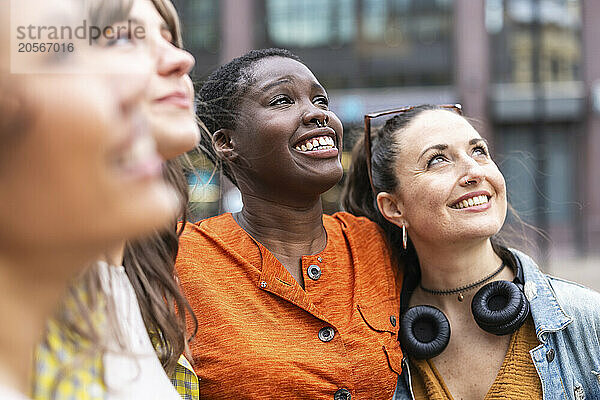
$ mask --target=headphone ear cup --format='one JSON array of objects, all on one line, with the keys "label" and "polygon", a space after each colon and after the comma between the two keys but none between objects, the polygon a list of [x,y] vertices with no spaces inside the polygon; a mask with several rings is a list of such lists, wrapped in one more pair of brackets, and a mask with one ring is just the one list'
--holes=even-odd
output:
[{"label": "headphone ear cup", "polygon": [[445,349],[450,339],[450,325],[444,313],[437,308],[432,306],[421,305],[409,308],[402,316],[399,334],[399,338],[402,350],[407,354],[416,359],[427,359],[435,357]]},{"label": "headphone ear cup", "polygon": [[489,283],[482,287],[475,295],[472,300],[471,306],[473,317],[480,328],[487,332],[500,336],[514,332],[522,326],[529,314],[530,310],[529,303],[523,292],[515,283],[508,281],[501,280]]}]

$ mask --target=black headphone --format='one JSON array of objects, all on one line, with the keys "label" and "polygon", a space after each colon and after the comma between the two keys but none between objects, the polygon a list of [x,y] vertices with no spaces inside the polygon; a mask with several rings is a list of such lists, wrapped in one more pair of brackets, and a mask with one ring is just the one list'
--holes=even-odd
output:
[{"label": "black headphone", "polygon": [[[503,280],[490,282],[482,287],[474,296],[471,303],[471,309],[473,317],[480,328],[487,332],[500,336],[514,332],[522,326],[530,313],[530,305],[523,292],[524,284],[523,269],[519,259],[511,255],[512,262],[507,265],[514,265],[515,277],[512,282]],[[442,353],[448,344],[451,332],[450,325],[447,318],[442,311],[435,307],[426,305],[415,306],[407,309],[412,292],[418,284],[419,276],[406,276],[403,285],[401,299],[401,320],[399,338],[403,352],[416,359],[425,359],[432,358]]]}]

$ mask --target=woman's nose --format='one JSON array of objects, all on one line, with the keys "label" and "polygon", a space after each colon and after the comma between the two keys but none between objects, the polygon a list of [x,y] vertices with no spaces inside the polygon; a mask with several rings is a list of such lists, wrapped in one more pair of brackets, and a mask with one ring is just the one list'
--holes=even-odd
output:
[{"label": "woman's nose", "polygon": [[303,123],[306,125],[314,124],[318,126],[327,126],[329,121],[329,117],[326,111],[321,108],[311,105],[307,111],[302,115]]},{"label": "woman's nose", "polygon": [[168,76],[173,75],[178,76],[182,76],[189,73],[195,64],[195,59],[190,53],[177,47],[170,43],[167,43],[160,47],[158,57],[158,73],[162,76]]},{"label": "woman's nose", "polygon": [[466,186],[475,185],[481,183],[485,178],[485,172],[482,166],[475,160],[471,157],[465,156],[461,162],[463,169],[462,174],[459,181],[461,186]]}]

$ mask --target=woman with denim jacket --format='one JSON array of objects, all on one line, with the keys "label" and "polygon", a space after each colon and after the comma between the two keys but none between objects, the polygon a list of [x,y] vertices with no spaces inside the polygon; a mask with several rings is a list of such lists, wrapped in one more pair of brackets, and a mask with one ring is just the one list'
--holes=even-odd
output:
[{"label": "woman with denim jacket", "polygon": [[[487,143],[462,115],[460,106],[420,106],[365,115],[365,138],[357,143],[343,201],[347,211],[371,218],[380,224],[402,264],[406,266],[401,301],[401,325],[399,335],[405,359],[395,395],[395,399],[600,399],[600,294],[584,287],[543,274],[532,259],[521,252],[504,247],[496,236],[504,224],[507,207],[505,180],[489,154]],[[385,115],[392,115],[379,130],[370,131],[371,119]]]}]

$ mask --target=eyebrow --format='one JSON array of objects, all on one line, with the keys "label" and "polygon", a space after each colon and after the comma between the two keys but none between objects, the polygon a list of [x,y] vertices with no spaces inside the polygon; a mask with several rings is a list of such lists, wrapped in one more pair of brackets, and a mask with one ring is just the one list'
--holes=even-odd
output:
[{"label": "eyebrow", "polygon": [[286,83],[290,83],[292,82],[292,78],[288,76],[285,76],[275,81],[265,84],[261,89],[262,91],[266,91],[272,88],[280,85]]},{"label": "eyebrow", "polygon": [[486,139],[482,138],[477,138],[469,141],[469,145],[473,145],[478,143],[481,142],[486,143],[484,144],[488,145],[488,141]]},{"label": "eyebrow", "polygon": [[[141,20],[135,17],[131,17],[133,18],[129,18],[129,20],[132,24],[137,25],[141,25],[141,26],[145,25],[144,21]],[[127,21],[123,21],[121,22],[125,22]]]},{"label": "eyebrow", "polygon": [[[433,150],[446,150],[448,147],[448,145],[442,144],[436,144],[438,145],[433,145],[425,149],[420,155],[418,159],[419,161],[428,151]],[[488,143],[486,139],[482,138],[474,138],[476,139],[472,139],[469,141],[469,145],[473,145],[482,142],[488,145]]]},{"label": "eyebrow", "polygon": [[[288,83],[292,83],[294,79],[292,76],[285,76],[275,81],[265,84],[261,89],[261,91],[266,91],[274,87],[284,84]],[[325,89],[317,82],[313,82],[311,86],[313,90],[320,90],[326,93]]]}]

